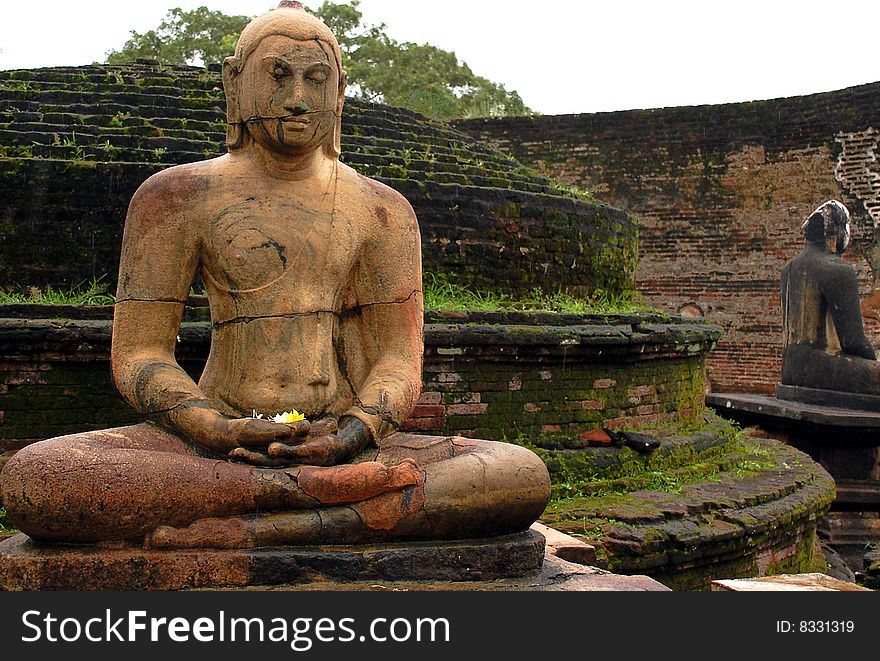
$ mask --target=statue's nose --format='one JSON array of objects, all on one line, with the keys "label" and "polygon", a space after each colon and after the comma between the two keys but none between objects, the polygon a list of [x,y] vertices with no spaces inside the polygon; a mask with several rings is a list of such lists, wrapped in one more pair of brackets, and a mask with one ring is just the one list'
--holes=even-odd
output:
[{"label": "statue's nose", "polygon": [[302,84],[293,84],[292,88],[283,103],[285,110],[289,112],[294,116],[303,114],[309,111],[309,107],[303,97],[302,88]]},{"label": "statue's nose", "polygon": [[296,116],[304,114],[309,112],[309,107],[307,103],[300,99],[297,103],[293,104],[285,104],[286,109],[290,111],[292,115]]}]

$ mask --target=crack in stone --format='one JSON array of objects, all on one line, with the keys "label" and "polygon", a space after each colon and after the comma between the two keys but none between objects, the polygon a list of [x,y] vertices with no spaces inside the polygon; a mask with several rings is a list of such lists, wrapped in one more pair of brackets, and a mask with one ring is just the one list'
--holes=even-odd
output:
[{"label": "crack in stone", "polygon": [[331,115],[335,117],[342,117],[333,110],[309,110],[303,112],[272,116],[267,116],[255,115],[243,120],[235,122],[231,122],[232,125],[245,126],[249,124],[258,123],[266,121],[278,120],[295,119],[308,116]]},{"label": "crack in stone", "polygon": [[186,303],[186,299],[183,300],[171,298],[144,298],[128,297],[126,298],[119,298],[116,300],[116,304],[131,302],[143,302],[147,303],[154,302],[160,302],[184,304]]},{"label": "crack in stone", "polygon": [[317,315],[332,315],[341,318],[356,315],[361,310],[372,307],[383,305],[403,305],[410,301],[417,294],[422,290],[413,290],[413,292],[403,299],[388,301],[380,301],[361,304],[351,308],[347,308],[340,311],[332,310],[313,310],[302,312],[293,312],[281,314],[262,315],[254,316],[242,316],[212,323],[212,327],[216,329],[228,325],[247,323],[265,319],[293,319],[301,317]]}]

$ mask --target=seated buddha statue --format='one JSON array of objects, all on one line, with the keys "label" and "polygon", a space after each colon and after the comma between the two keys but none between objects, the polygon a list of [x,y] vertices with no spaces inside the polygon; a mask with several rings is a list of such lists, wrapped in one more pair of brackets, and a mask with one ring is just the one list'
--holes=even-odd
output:
[{"label": "seated buddha statue", "polygon": [[[114,379],[123,398],[147,420],[137,425],[54,438],[25,447],[8,462],[2,474],[2,498],[9,517],[19,529],[40,542],[89,543],[121,542],[158,549],[222,548],[488,537],[524,530],[541,514],[549,498],[549,475],[539,457],[511,444],[455,437],[413,435],[397,431],[420,397],[423,347],[420,234],[413,208],[399,193],[339,163],[341,119],[346,81],[339,45],[328,27],[294,2],[288,2],[249,23],[222,69],[228,116],[227,155],[167,169],[143,182],[130,203],[123,236],[111,354]],[[197,384],[175,361],[175,346],[188,292],[200,273],[210,305],[212,330],[210,355]],[[295,410],[300,416],[274,418]]]},{"label": "seated buddha statue", "polygon": [[801,253],[785,265],[782,274],[782,297],[784,320],[784,342],[782,380],[783,386],[875,395],[880,395],[880,367],[875,350],[865,334],[860,307],[859,286],[855,270],[841,258],[849,244],[851,233],[851,218],[848,209],[840,201],[832,200],[820,206],[804,223],[805,243]]}]

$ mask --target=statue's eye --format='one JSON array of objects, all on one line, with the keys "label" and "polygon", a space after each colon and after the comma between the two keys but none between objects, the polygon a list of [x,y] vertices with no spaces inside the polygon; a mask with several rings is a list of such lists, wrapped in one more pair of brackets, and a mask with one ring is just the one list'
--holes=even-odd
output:
[{"label": "statue's eye", "polygon": [[320,85],[326,82],[327,76],[326,72],[321,70],[317,71],[311,72],[305,77],[312,83]]},{"label": "statue's eye", "polygon": [[276,65],[273,71],[273,75],[276,79],[280,79],[285,77],[289,75],[289,70],[285,67],[280,65]]}]

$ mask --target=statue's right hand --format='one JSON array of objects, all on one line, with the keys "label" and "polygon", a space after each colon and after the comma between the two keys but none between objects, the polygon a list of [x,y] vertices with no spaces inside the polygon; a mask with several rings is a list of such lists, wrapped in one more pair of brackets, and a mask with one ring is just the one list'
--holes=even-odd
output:
[{"label": "statue's right hand", "polygon": [[210,407],[196,405],[178,410],[168,419],[172,426],[190,440],[205,448],[223,455],[228,455],[240,447],[266,448],[274,442],[291,443],[294,439],[308,434],[309,424],[305,421],[289,425],[276,423],[265,419],[245,418],[232,418]]}]

